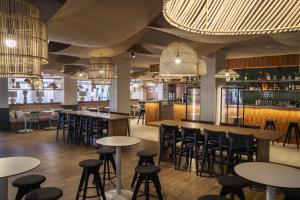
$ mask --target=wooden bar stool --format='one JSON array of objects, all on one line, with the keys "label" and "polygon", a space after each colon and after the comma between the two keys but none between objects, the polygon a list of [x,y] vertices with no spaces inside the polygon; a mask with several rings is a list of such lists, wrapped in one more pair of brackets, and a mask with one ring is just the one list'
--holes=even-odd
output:
[{"label": "wooden bar stool", "polygon": [[299,148],[298,138],[300,137],[300,133],[299,126],[297,122],[289,122],[289,124],[287,132],[285,136],[285,139],[283,145],[284,147],[287,141],[289,145],[290,143],[290,141],[292,133],[292,131],[293,127],[295,131],[295,136],[298,150]]}]

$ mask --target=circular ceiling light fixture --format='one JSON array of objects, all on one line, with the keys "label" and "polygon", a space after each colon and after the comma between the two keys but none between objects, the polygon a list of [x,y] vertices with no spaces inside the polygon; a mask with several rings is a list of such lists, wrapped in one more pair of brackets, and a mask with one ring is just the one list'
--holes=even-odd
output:
[{"label": "circular ceiling light fixture", "polygon": [[115,74],[114,65],[111,61],[111,59],[110,58],[98,57],[92,57],[91,56],[90,61],[88,68],[88,79],[92,81],[92,84],[99,85],[104,85],[111,84],[111,81],[116,78]]},{"label": "circular ceiling light fixture", "polygon": [[48,37],[45,24],[40,19],[39,11],[37,8],[26,1],[20,0],[0,0],[0,66],[0,77],[14,77],[35,78],[39,78],[41,75],[41,69],[40,65],[48,63]]},{"label": "circular ceiling light fixture", "polygon": [[270,1],[256,0],[164,0],[163,5],[163,14],[166,20],[172,25],[180,29],[190,32],[211,35],[246,35],[267,34],[285,32],[300,31],[300,14],[299,10],[300,4],[300,0],[274,0]]},{"label": "circular ceiling light fixture", "polygon": [[226,69],[223,69],[218,72],[215,74],[215,78],[222,78],[227,80],[225,81],[229,81],[231,78],[234,79],[239,78],[240,76],[237,72],[231,69],[228,69],[228,61],[227,63],[228,57],[228,49],[226,49],[226,54],[225,63]]},{"label": "circular ceiling light fixture", "polygon": [[191,47],[185,43],[180,41],[176,41],[168,45],[163,51],[160,58],[159,75],[158,77],[165,79],[169,78],[171,79],[175,79],[179,77],[190,77],[201,76],[206,74],[206,64],[203,60],[198,58],[197,52]]}]

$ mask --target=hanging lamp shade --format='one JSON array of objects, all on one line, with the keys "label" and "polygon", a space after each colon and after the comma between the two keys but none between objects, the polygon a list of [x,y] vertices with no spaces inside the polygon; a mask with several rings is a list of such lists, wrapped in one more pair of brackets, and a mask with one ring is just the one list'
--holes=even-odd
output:
[{"label": "hanging lamp shade", "polygon": [[233,78],[239,78],[240,76],[237,72],[231,69],[224,69],[222,70],[221,70],[215,74],[215,77],[218,78],[224,78],[228,80],[228,79]]},{"label": "hanging lamp shade", "polygon": [[0,0],[0,73],[0,77],[40,77],[41,74],[39,65],[48,63],[48,38],[45,24],[40,19],[39,10],[28,2],[23,0]]},{"label": "hanging lamp shade", "polygon": [[205,75],[206,73],[206,66],[205,62],[199,62],[199,59],[196,51],[188,45],[185,43],[180,41],[176,41],[168,45],[163,51],[160,58],[160,71],[159,76],[162,77],[167,78],[169,77],[173,79],[175,77],[189,77]]},{"label": "hanging lamp shade", "polygon": [[283,32],[300,31],[300,14],[299,10],[300,4],[300,0],[164,0],[163,5],[163,14],[166,20],[172,25],[180,29],[187,31],[201,34],[216,35],[233,35],[266,34]]},{"label": "hanging lamp shade", "polygon": [[116,78],[115,77],[114,64],[112,63],[110,58],[97,57],[94,57],[90,58],[90,63],[88,67],[88,79],[92,81],[92,84],[100,85],[103,84],[111,84],[111,81]]}]

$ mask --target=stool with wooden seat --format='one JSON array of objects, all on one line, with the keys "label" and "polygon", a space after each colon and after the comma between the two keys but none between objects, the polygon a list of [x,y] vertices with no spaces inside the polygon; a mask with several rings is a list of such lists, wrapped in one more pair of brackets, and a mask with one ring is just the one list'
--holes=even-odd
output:
[{"label": "stool with wooden seat", "polygon": [[46,177],[42,175],[28,175],[15,179],[12,183],[13,186],[18,188],[17,194],[16,195],[15,200],[20,200],[28,193],[33,190],[37,189],[41,187],[40,185],[46,181]]},{"label": "stool with wooden seat", "polygon": [[159,200],[163,200],[163,198],[161,192],[161,187],[158,176],[158,172],[160,172],[160,167],[153,165],[143,165],[136,167],[135,171],[139,174],[139,176],[136,185],[134,189],[134,194],[133,192],[132,200],[136,200],[138,192],[143,181],[145,185],[145,192],[144,194],[146,199],[149,199],[150,194],[149,193],[149,185],[150,181],[153,183],[157,193],[158,197]]},{"label": "stool with wooden seat", "polygon": [[61,197],[63,196],[63,191],[61,189],[54,187],[47,187],[38,189],[32,191],[26,195],[25,200],[57,200]]},{"label": "stool with wooden seat", "polygon": [[[154,158],[156,155],[156,153],[145,151],[144,150],[137,152],[136,156],[137,155],[139,158],[138,164],[137,166],[152,164],[152,165],[156,164],[154,162]],[[133,188],[138,177],[138,172],[135,171],[134,177],[131,184],[131,188]]]},{"label": "stool with wooden seat", "polygon": [[220,194],[220,196],[221,196],[225,198],[226,196],[226,195],[230,194],[230,200],[234,200],[234,195],[236,195],[238,196],[240,200],[245,200],[245,196],[243,190],[243,188],[248,186],[249,184],[247,181],[242,178],[238,176],[220,176],[218,179],[218,183],[223,186],[222,187]]},{"label": "stool with wooden seat", "polygon": [[[103,162],[104,164],[104,168],[102,173],[99,174],[103,174],[103,188],[105,188],[105,184],[106,180],[108,180],[110,181],[116,177],[116,166],[113,154],[117,151],[116,150],[111,148],[101,148],[97,150],[97,152],[99,155],[99,160]],[[113,168],[114,172],[114,176],[111,176],[112,172],[110,170],[110,163]],[[107,179],[106,177],[107,174]]]},{"label": "stool with wooden seat", "polygon": [[285,139],[283,145],[284,147],[287,141],[288,144],[290,144],[290,141],[292,133],[292,129],[294,128],[296,141],[298,150],[299,148],[298,138],[300,137],[300,133],[299,126],[297,122],[289,122],[289,124],[287,132],[285,136]]},{"label": "stool with wooden seat", "polygon": [[202,196],[197,199],[199,200],[225,200],[225,198],[218,195],[204,195],[206,196]]},{"label": "stool with wooden seat", "polygon": [[[107,199],[105,197],[104,188],[101,182],[101,180],[99,172],[100,165],[104,164],[103,163],[102,161],[95,159],[91,159],[87,160],[84,160],[79,163],[79,166],[83,168],[82,176],[81,177],[79,186],[77,191],[76,200],[78,200],[80,196],[82,196],[82,199],[84,200],[87,198],[93,198],[101,196],[103,200]],[[97,195],[93,196],[87,196],[87,190],[91,188],[95,188],[97,193]],[[95,187],[88,187],[89,180],[89,176],[92,175],[94,176],[94,181]],[[80,194],[83,192],[83,195]]]}]

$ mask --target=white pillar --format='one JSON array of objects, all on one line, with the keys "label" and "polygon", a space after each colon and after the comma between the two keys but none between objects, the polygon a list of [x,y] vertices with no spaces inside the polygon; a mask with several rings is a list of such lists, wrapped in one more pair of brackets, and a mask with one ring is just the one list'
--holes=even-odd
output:
[{"label": "white pillar", "polygon": [[201,120],[210,121],[217,121],[218,119],[217,110],[218,106],[217,93],[217,87],[219,80],[215,78],[215,73],[224,68],[225,68],[225,60],[226,56],[225,52],[221,51],[215,52],[212,56],[205,59],[207,66],[207,75],[203,76],[201,80],[201,103],[200,108],[201,116]]},{"label": "white pillar", "polygon": [[0,89],[1,93],[0,98],[0,131],[5,131],[9,130],[9,112],[8,95],[8,78],[0,78]]},{"label": "white pillar", "polygon": [[66,109],[77,109],[78,105],[77,100],[77,80],[75,79],[71,79],[70,76],[64,76],[63,85],[61,93],[56,93],[56,97],[55,101],[59,101],[62,102],[62,107]]},{"label": "white pillar", "polygon": [[116,71],[117,79],[113,80],[112,83],[110,90],[110,111],[113,112],[124,113],[128,114],[130,110],[130,62],[128,61],[117,61],[119,62],[115,62],[116,66]]}]

